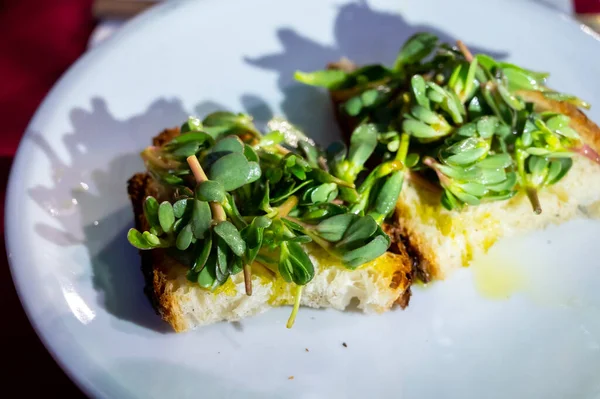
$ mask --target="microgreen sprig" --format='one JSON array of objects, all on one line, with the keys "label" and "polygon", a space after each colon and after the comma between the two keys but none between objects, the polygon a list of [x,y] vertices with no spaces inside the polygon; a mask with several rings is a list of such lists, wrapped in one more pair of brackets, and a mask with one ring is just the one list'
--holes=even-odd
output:
[{"label": "microgreen sprig", "polygon": [[[538,104],[529,93],[539,93],[542,99],[562,101],[574,106],[588,109],[590,105],[577,97],[550,89],[546,84],[548,74],[523,68],[514,64],[498,61],[485,54],[473,54],[463,42],[459,41],[453,46],[443,43],[430,33],[416,33],[404,43],[392,68],[375,64],[351,69],[346,61],[344,69],[311,72],[297,72],[296,77],[300,82],[328,88],[342,118],[358,124],[355,131],[373,130],[378,143],[363,146],[380,157],[381,162],[357,189],[358,195],[351,208],[355,212],[368,212],[380,220],[379,210],[388,210],[386,195],[394,197],[406,173],[418,174],[418,180],[433,183],[442,189],[441,204],[448,209],[459,209],[466,205],[474,206],[483,202],[505,200],[521,192],[528,196],[536,213],[543,212],[537,192],[563,179],[571,167],[573,157],[580,155],[600,164],[600,156],[578,136],[569,116],[558,112],[542,112],[536,109]],[[393,159],[403,164],[384,181],[376,178],[385,168],[389,168]],[[388,189],[390,185],[395,190],[376,193],[378,186]],[[333,173],[343,177],[346,171],[333,169]],[[345,153],[339,150],[335,156],[343,158]]]},{"label": "microgreen sprig", "polygon": [[148,227],[143,232],[132,228],[128,234],[129,243],[141,250],[163,250],[189,268],[187,279],[212,292],[237,273],[243,273],[247,295],[252,295],[252,266],[258,262],[283,280],[296,286],[294,308],[287,327],[292,325],[301,302],[302,288],[314,278],[315,268],[305,245],[319,245],[349,269],[354,269],[382,255],[389,247],[391,241],[379,226],[393,210],[399,194],[404,170],[401,162],[394,163],[395,167],[381,169],[356,188],[378,143],[376,127],[364,124],[353,134],[348,152],[342,144],[339,151],[323,151],[296,128],[283,120],[273,120],[264,134],[256,129],[248,115],[219,112],[207,116],[203,121],[192,117],[181,126],[179,135],[160,147],[148,147],[142,154],[149,172],[162,187],[160,198],[147,197],[144,204],[144,214]]}]

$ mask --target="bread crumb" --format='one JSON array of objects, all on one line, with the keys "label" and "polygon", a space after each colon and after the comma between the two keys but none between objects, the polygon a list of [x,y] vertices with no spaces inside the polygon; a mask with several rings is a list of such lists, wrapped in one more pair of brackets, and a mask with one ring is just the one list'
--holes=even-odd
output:
[{"label": "bread crumb", "polygon": [[343,341],[342,345],[347,348],[349,346],[344,342]]},{"label": "bread crumb", "polygon": [[293,380],[294,378],[294,376],[290,376],[289,378],[288,376],[288,380]]}]

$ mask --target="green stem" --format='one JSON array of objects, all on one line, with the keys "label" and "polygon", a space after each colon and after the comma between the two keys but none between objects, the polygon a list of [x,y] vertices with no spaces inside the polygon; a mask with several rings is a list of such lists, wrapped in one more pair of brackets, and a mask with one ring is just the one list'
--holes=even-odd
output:
[{"label": "green stem", "polygon": [[374,212],[370,213],[370,214],[379,226],[384,221],[385,217],[385,215]]},{"label": "green stem", "polygon": [[403,163],[396,160],[393,161],[389,161],[379,165],[371,171],[367,177],[357,190],[358,194],[362,195],[365,192],[369,190],[374,184],[377,179],[384,177],[396,171],[402,170],[404,167]]},{"label": "green stem", "polygon": [[478,64],[477,59],[473,58],[469,66],[469,68],[467,74],[466,84],[464,90],[465,96],[461,99],[463,102],[467,100],[466,96],[472,91],[475,80],[475,75],[477,70]]},{"label": "green stem", "polygon": [[365,191],[361,192],[361,196],[359,201],[350,208],[350,212],[357,215],[365,211],[366,207],[367,207],[371,189],[373,185],[371,184]]},{"label": "green stem", "polygon": [[286,217],[293,209],[298,203],[298,197],[297,197],[293,195],[289,197],[288,197],[284,203],[277,208],[279,217]]},{"label": "green stem", "polygon": [[515,153],[518,173],[520,186],[524,189],[527,196],[531,204],[534,211],[538,215],[542,213],[542,209],[540,203],[537,189],[528,178],[525,168],[525,161],[528,155],[523,149],[517,148]]},{"label": "green stem", "polygon": [[166,170],[176,169],[180,167],[181,163],[177,161],[173,160],[167,159],[161,156],[162,151],[161,151],[160,147],[151,146],[144,149],[141,153],[141,158],[152,165],[161,169]]},{"label": "green stem", "polygon": [[296,317],[297,314],[299,309],[302,292],[303,286],[299,285],[297,286],[296,287],[296,291],[294,304],[292,312],[290,316],[286,325],[287,328],[289,329],[293,327]]},{"label": "green stem", "polygon": [[495,99],[493,93],[495,89],[495,83],[490,81],[489,81],[482,85],[481,91],[486,102],[491,109],[494,113],[500,120],[504,120],[503,116],[499,109]]},{"label": "green stem", "polygon": [[286,215],[285,219],[297,224],[303,228],[303,233],[307,235],[318,245],[333,255],[330,251],[331,246],[329,242],[323,239],[313,232],[311,230],[310,226],[295,218]]},{"label": "green stem", "polygon": [[[227,199],[221,204],[221,205],[227,217],[231,220],[238,230],[240,230],[246,227],[246,221],[242,219],[240,219]],[[254,217],[249,217],[249,222],[247,223],[250,223]]]},{"label": "green stem", "polygon": [[404,164],[408,153],[409,143],[410,138],[409,134],[403,132],[400,138],[400,145],[396,155],[395,159],[403,163]]}]

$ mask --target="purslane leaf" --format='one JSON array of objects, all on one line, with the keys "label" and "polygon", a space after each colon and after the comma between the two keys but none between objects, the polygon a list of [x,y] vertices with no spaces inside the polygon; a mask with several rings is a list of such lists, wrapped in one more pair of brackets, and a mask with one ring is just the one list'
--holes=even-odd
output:
[{"label": "purslane leaf", "polygon": [[333,70],[323,70],[307,73],[308,72],[295,71],[294,78],[298,81],[308,85],[323,87],[329,89],[334,89],[338,86],[344,82],[348,75],[345,71],[331,69]]},{"label": "purslane leaf", "polygon": [[227,221],[222,221],[214,227],[214,231],[218,236],[222,238],[225,243],[230,247],[234,254],[241,257],[246,250],[246,244],[242,238],[239,231],[237,229],[231,222]]}]

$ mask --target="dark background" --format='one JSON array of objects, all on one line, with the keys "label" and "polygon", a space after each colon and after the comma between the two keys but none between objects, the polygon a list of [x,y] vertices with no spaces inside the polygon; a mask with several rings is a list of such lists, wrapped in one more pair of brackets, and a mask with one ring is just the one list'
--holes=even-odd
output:
[{"label": "dark background", "polygon": [[0,304],[3,310],[3,318],[0,341],[4,347],[3,353],[9,371],[2,378],[6,385],[15,383],[23,397],[85,397],[56,364],[36,335],[24,313],[12,282],[5,251],[4,222],[4,205],[5,190],[11,164],[21,136],[37,107],[54,83],[75,60],[85,51],[89,37],[95,26],[91,11],[92,0],[0,0],[0,198],[2,205],[0,216]]},{"label": "dark background", "polygon": [[[11,164],[21,136],[37,107],[54,83],[78,57],[86,51],[88,40],[96,24],[92,11],[94,0],[0,0],[0,200],[2,205],[0,212],[0,304],[3,310],[3,326],[0,337],[3,347],[4,358],[8,360],[8,375],[3,375],[3,380],[12,384],[16,383],[24,397],[84,397],[81,393],[56,364],[36,335],[23,311],[13,284],[8,265],[4,241],[4,205],[5,191]],[[574,11],[582,13],[600,13],[600,0],[574,0]]]}]

